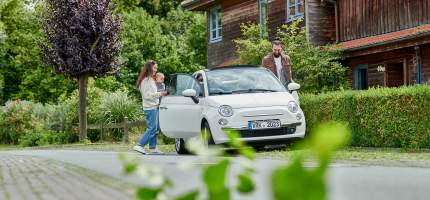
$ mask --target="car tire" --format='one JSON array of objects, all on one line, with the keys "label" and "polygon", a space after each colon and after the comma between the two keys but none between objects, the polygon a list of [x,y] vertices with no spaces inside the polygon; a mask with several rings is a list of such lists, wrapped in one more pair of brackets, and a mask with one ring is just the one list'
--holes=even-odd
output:
[{"label": "car tire", "polygon": [[210,127],[208,122],[205,122],[202,129],[202,138],[205,138],[205,132],[207,137],[205,143],[206,144],[209,146],[211,145],[215,145],[215,143],[213,139]]},{"label": "car tire", "polygon": [[175,149],[177,153],[181,155],[185,155],[189,154],[189,152],[186,148],[185,141],[181,138],[175,138]]}]

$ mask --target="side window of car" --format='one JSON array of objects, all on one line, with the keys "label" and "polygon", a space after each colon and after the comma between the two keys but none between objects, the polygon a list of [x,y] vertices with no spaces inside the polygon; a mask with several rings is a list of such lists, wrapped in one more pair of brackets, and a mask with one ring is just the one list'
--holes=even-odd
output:
[{"label": "side window of car", "polygon": [[195,90],[197,95],[199,96],[201,92],[200,86],[196,79],[193,77],[189,75],[181,74],[177,74],[172,78],[172,82],[170,85],[169,90],[169,94],[172,95],[178,96],[182,96],[183,91],[184,91],[187,89],[193,89]]}]

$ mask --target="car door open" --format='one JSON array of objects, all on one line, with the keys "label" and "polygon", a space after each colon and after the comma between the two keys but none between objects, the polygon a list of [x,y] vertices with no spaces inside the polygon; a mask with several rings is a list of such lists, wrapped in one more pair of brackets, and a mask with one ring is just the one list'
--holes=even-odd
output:
[{"label": "car door open", "polygon": [[177,74],[172,77],[169,86],[169,95],[163,98],[160,105],[159,120],[160,128],[165,136],[172,138],[191,138],[199,135],[201,131],[200,123],[202,107],[199,102],[199,98],[201,90],[198,82],[193,76],[182,74]]}]

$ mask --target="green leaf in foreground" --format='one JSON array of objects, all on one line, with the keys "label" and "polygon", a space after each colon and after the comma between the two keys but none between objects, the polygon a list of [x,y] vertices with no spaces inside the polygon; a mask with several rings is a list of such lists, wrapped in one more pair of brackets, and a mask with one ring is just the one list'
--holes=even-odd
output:
[{"label": "green leaf in foreground", "polygon": [[250,174],[245,172],[245,173],[240,174],[238,175],[239,183],[237,186],[237,190],[241,193],[245,193],[244,194],[253,192],[255,189],[255,185],[252,178]]},{"label": "green leaf in foreground", "polygon": [[157,189],[143,188],[139,188],[137,192],[137,196],[139,200],[155,200],[157,196],[162,190],[163,189]]},{"label": "green leaf in foreground", "polygon": [[226,180],[225,180],[227,169],[229,164],[229,160],[225,159],[223,160],[222,160],[218,163],[214,165],[207,167],[207,168],[204,172],[204,181],[207,187],[208,192],[209,200],[229,200],[230,198],[230,192],[228,188],[226,186]]},{"label": "green leaf in foreground", "polygon": [[308,145],[311,150],[318,155],[321,161],[329,159],[332,153],[337,150],[347,145],[350,141],[351,134],[347,124],[343,123],[335,122],[332,122],[319,125],[315,128],[311,135],[311,137]]},{"label": "green leaf in foreground", "polygon": [[178,197],[174,200],[196,200],[199,194],[199,191],[194,191],[190,192],[181,196]]},{"label": "green leaf in foreground", "polygon": [[256,156],[255,154],[256,154],[254,149],[246,145],[243,141],[239,140],[240,136],[240,135],[237,131],[233,130],[228,130],[227,133],[227,135],[229,139],[229,145],[233,148],[234,148],[238,149],[240,154],[246,158],[250,160],[255,160]]},{"label": "green leaf in foreground", "polygon": [[302,163],[302,159],[296,159],[291,165],[277,169],[272,176],[272,188],[274,196],[274,199],[279,200],[325,200],[326,193],[323,172],[319,170],[313,169],[305,169]]}]

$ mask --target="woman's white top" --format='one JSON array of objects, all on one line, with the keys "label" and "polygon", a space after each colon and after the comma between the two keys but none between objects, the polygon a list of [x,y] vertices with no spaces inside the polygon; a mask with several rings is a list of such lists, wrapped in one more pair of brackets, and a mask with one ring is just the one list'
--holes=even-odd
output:
[{"label": "woman's white top", "polygon": [[141,83],[139,89],[141,93],[142,99],[142,105],[144,110],[149,110],[156,109],[159,105],[159,99],[162,95],[161,96],[161,92],[157,92],[157,87],[154,79],[150,77],[146,77]]}]

